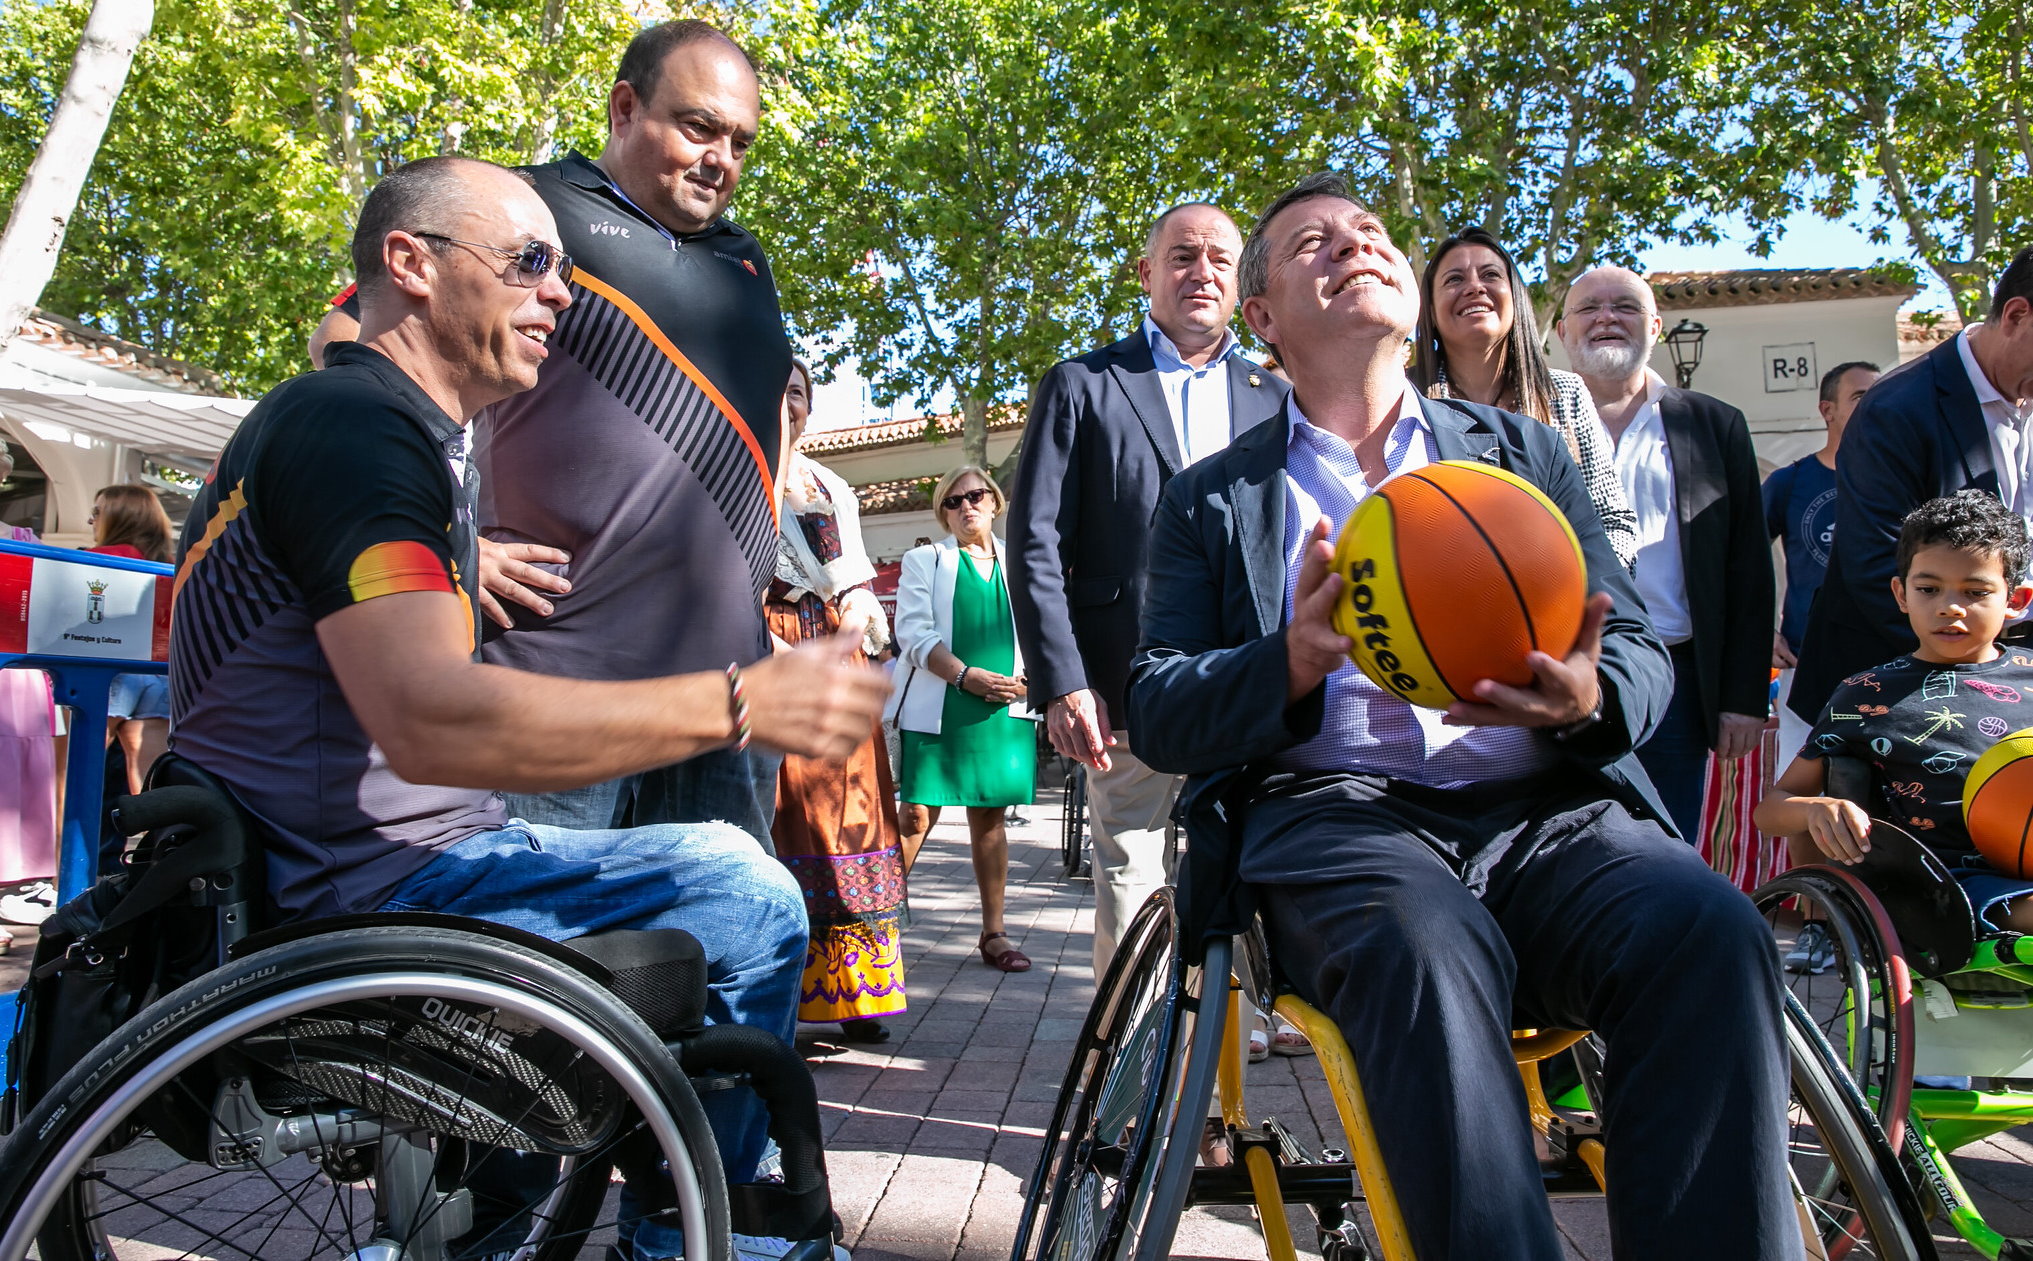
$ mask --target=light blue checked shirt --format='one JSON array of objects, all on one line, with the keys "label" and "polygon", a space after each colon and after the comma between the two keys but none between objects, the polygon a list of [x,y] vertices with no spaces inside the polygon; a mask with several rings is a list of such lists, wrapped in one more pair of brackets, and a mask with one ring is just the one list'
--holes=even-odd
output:
[{"label": "light blue checked shirt", "polygon": [[1142,327],[1152,350],[1155,371],[1164,393],[1174,429],[1180,440],[1183,463],[1188,466],[1225,448],[1234,435],[1229,393],[1228,360],[1241,352],[1233,332],[1226,332],[1220,349],[1204,366],[1196,367],[1183,360],[1174,344],[1147,314]]},{"label": "light blue checked shirt", "polygon": [[[1504,727],[1451,727],[1442,724],[1443,711],[1414,706],[1370,681],[1351,661],[1345,661],[1326,680],[1325,712],[1319,734],[1277,756],[1275,764],[1286,770],[1355,770],[1439,788],[1516,778],[1542,771],[1557,759],[1554,751],[1527,729]],[[1373,491],[1349,443],[1305,420],[1295,395],[1289,403],[1292,421],[1286,461],[1288,489],[1284,537],[1287,568],[1284,607],[1287,623],[1292,617],[1305,540],[1314,522],[1325,515],[1333,524],[1329,540],[1336,539],[1351,511]],[[1424,467],[1437,457],[1417,393],[1408,387],[1385,446],[1385,465],[1390,476]],[[1476,612],[1464,604],[1458,615],[1472,617]]]}]

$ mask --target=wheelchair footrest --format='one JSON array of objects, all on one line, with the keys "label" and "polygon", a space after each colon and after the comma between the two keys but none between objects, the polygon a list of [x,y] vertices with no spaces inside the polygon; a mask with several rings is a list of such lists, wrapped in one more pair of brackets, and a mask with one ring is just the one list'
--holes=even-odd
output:
[{"label": "wheelchair footrest", "polygon": [[[1299,1204],[1317,1208],[1331,1207],[1361,1196],[1355,1180],[1354,1165],[1344,1162],[1298,1165],[1280,1164],[1278,1171],[1279,1188],[1288,1204]],[[1226,1205],[1253,1206],[1256,1201],[1249,1174],[1241,1164],[1200,1168],[1194,1170],[1187,1199],[1188,1206]]]}]

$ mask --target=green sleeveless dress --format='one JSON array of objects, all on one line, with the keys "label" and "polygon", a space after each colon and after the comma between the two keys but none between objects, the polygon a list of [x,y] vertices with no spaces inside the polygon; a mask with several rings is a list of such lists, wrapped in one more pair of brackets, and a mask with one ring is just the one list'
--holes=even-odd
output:
[{"label": "green sleeveless dress", "polygon": [[[949,686],[944,701],[940,734],[902,731],[901,798],[919,805],[995,807],[1033,803],[1035,795],[1035,730],[1032,722],[1012,716],[1010,710]],[[1015,651],[1007,586],[999,559],[985,578],[973,558],[962,552],[954,592],[949,649],[966,665],[1007,675],[1014,671]]]}]

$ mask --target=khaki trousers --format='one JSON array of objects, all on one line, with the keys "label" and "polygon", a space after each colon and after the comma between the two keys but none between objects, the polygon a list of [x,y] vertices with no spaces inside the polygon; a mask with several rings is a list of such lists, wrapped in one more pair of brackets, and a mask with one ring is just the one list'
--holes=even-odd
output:
[{"label": "khaki trousers", "polygon": [[1094,972],[1097,983],[1106,970],[1121,935],[1149,895],[1167,882],[1167,831],[1170,813],[1182,778],[1155,772],[1130,753],[1127,734],[1118,730],[1109,772],[1087,769],[1087,799],[1093,851],[1092,868],[1095,889]]}]

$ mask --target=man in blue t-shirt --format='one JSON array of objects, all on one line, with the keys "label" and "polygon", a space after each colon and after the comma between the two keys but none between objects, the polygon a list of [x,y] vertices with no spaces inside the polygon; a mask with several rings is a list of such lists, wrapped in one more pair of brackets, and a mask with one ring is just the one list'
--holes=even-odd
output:
[{"label": "man in blue t-shirt", "polygon": [[1780,761],[1782,765],[1798,753],[1810,726],[1785,705],[1811,603],[1824,578],[1833,534],[1836,501],[1835,461],[1849,418],[1881,373],[1876,365],[1859,360],[1837,365],[1821,378],[1818,408],[1827,428],[1824,445],[1816,452],[1774,471],[1763,485],[1763,503],[1768,532],[1773,541],[1783,539],[1785,591],[1780,625],[1774,640],[1773,665],[1780,670]]}]

